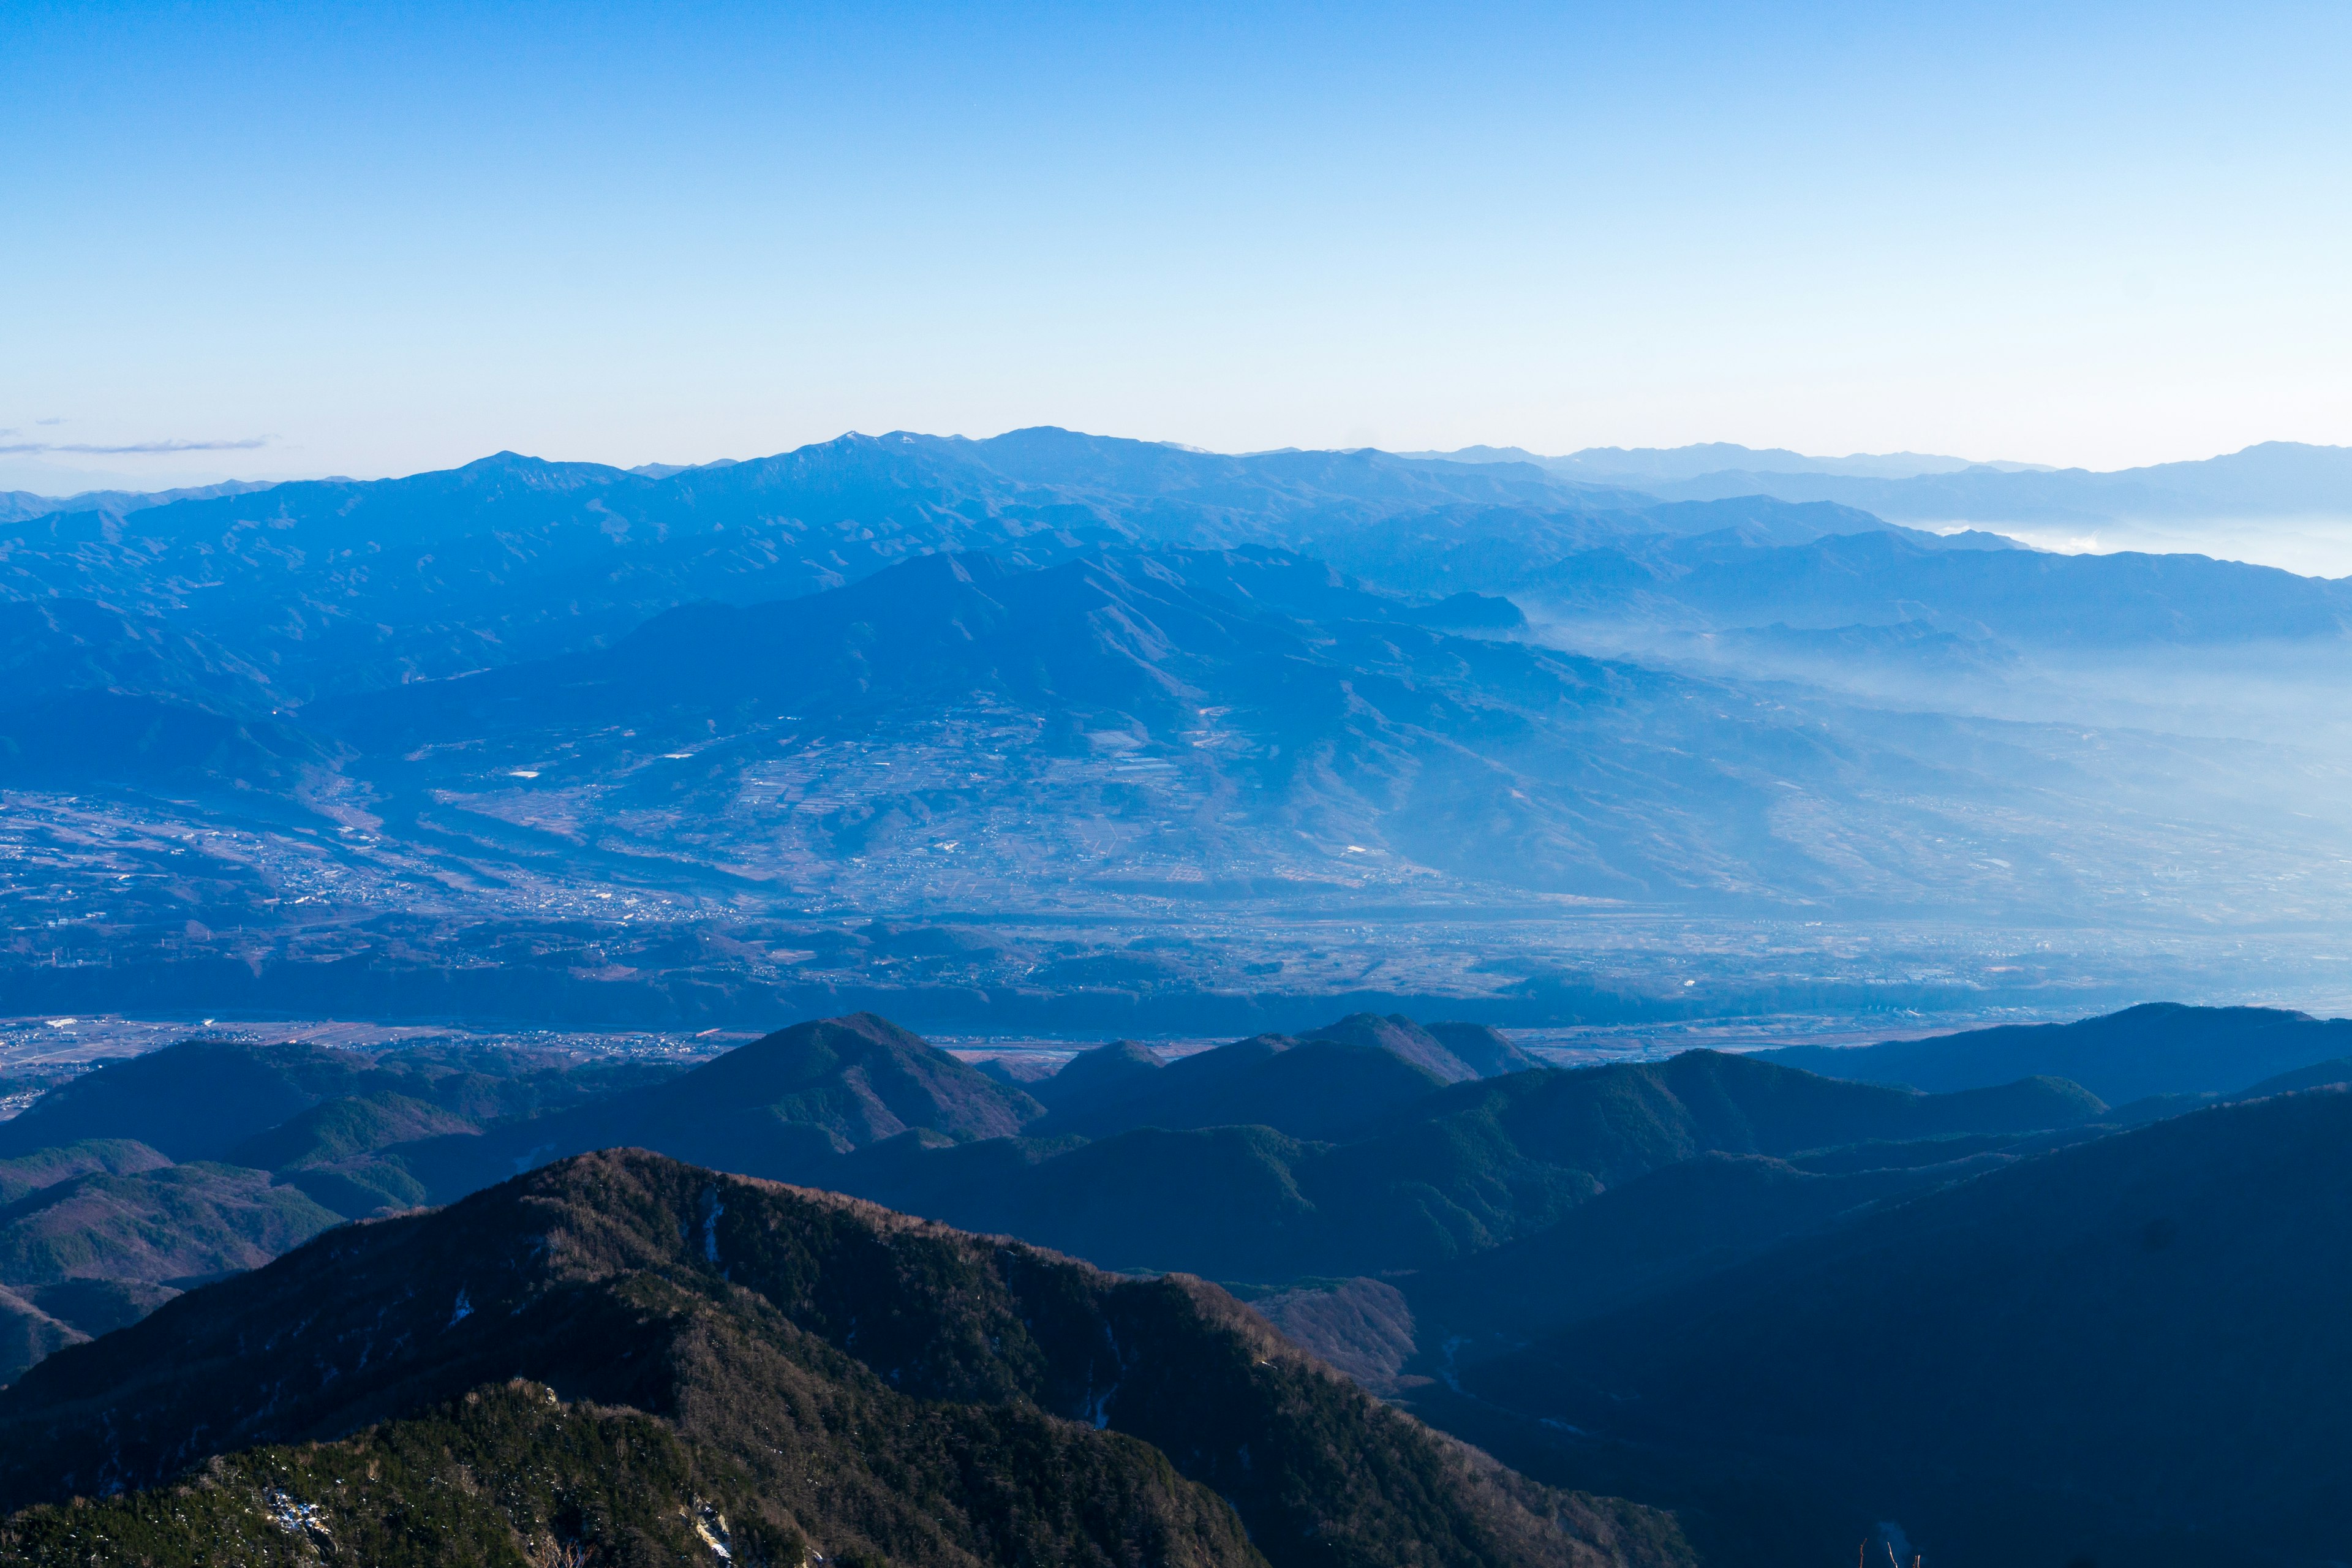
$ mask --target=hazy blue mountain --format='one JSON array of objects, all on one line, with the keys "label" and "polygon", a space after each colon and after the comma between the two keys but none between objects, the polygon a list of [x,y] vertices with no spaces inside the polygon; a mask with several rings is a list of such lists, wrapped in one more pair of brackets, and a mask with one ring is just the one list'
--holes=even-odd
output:
[{"label": "hazy blue mountain", "polygon": [[61,497],[45,496],[27,491],[0,491],[0,526],[60,513],[94,512],[118,515],[182,500],[212,499],[218,496],[247,494],[271,488],[273,481],[230,481],[157,491],[91,490]]},{"label": "hazy blue mountain", "polygon": [[[636,858],[754,870],[818,888],[845,877],[954,878],[1017,900],[1055,879],[1229,887],[1252,893],[1426,875],[1618,899],[1952,900],[1987,868],[1929,872],[1946,837],[1869,825],[1942,801],[1969,813],[1975,839],[1991,800],[2017,825],[2112,815],[2119,789],[2148,790],[2175,761],[2123,763],[2146,741],[1848,710],[1506,639],[1454,637],[1415,625],[1412,609],[1294,554],[1251,551],[1093,552],[1034,571],[988,555],[926,556],[824,595],[755,605],[697,605],[667,613],[610,648],[315,705],[307,717],[368,755],[358,766],[392,832],[433,831],[454,805],[522,851],[570,857],[583,834],[643,845]],[[2049,856],[2041,826],[2000,850],[2002,900],[2081,909],[2080,876],[2109,877],[2069,821],[2063,858]],[[1131,953],[1040,972],[1049,985],[1145,983],[1170,961]],[[1877,790],[1891,776],[1913,781],[1899,808]],[[559,840],[529,830],[551,816],[569,825]],[[2209,595],[2200,614],[2222,618],[2231,606]]]},{"label": "hazy blue mountain", "polygon": [[1563,456],[1542,457],[1518,447],[1471,447],[1452,451],[1403,454],[1464,462],[1514,462],[1532,464],[1557,474],[1591,482],[1624,484],[1643,487],[1732,471],[1781,474],[1830,475],[1893,479],[1954,472],[1977,467],[2015,469],[2032,466],[2013,464],[1980,465],[1961,458],[1912,453],[1857,454],[1841,458],[1809,456],[1784,448],[1758,449],[1719,441],[1667,448],[1587,447]]},{"label": "hazy blue mountain", "polygon": [[71,691],[104,690],[178,697],[235,711],[267,713],[277,705],[266,673],[212,640],[185,631],[173,620],[153,616],[134,616],[88,600],[43,599],[0,603],[0,700],[13,705]]},{"label": "hazy blue mountain", "polygon": [[2292,1070],[2263,1080],[2238,1093],[2240,1098],[2258,1098],[2274,1094],[2352,1083],[2352,1058],[2343,1058]]},{"label": "hazy blue mountain", "polygon": [[0,604],[0,778],[11,783],[77,787],[93,783],[172,784],[200,788],[289,789],[310,770],[331,768],[334,749],[274,715],[278,700],[263,670],[216,644],[158,616],[131,616],[88,600],[40,599]]},{"label": "hazy blue mountain", "polygon": [[2352,514],[2352,448],[2272,441],[2211,458],[2103,472],[2084,470],[2010,471],[1985,466],[1905,478],[1778,471],[1734,464],[1717,471],[1643,485],[1667,499],[1706,500],[1760,494],[1794,501],[1830,501],[1858,508],[1892,521],[2076,521]]},{"label": "hazy blue mountain", "polygon": [[2300,1012],[2260,1007],[2196,1007],[2172,1004],[2147,1004],[2117,1013],[2072,1023],[2009,1026],[1853,1048],[1797,1047],[1761,1053],[1763,1059],[1834,1077],[1943,1091],[1985,1087],[2039,1073],[2071,1079],[2116,1105],[2151,1096],[2241,1092],[2272,1077],[2352,1055],[2352,1019],[2319,1019]]},{"label": "hazy blue mountain", "polygon": [[1585,506],[1595,495],[1529,469],[1522,474],[1397,459],[1375,453],[1287,453],[1234,458],[1041,429],[976,442],[904,434],[853,436],[769,458],[654,475],[500,454],[454,470],[379,481],[299,481],[249,494],[180,500],[124,515],[99,510],[40,517],[0,537],[0,592],[19,598],[62,595],[173,611],[185,627],[219,637],[265,667],[289,694],[362,689],[596,646],[674,605],[702,599],[767,600],[837,585],[924,552],[990,547],[1050,560],[1085,540],[1218,544],[1276,542],[1441,504]]},{"label": "hazy blue mountain", "polygon": [[1647,1486],[1725,1492],[1727,1455],[1753,1479],[1745,1506],[1768,1508],[1774,1485],[1801,1527],[1750,1544],[1748,1561],[1794,1563],[1864,1536],[1874,1521],[1895,1521],[1930,1561],[1963,1565],[2070,1561],[2268,1564],[2341,1559],[2351,1543],[2342,1503],[2352,1426],[2336,1392],[2348,1372],[2339,1308],[2352,1264],[2352,1095],[2323,1089],[2198,1112],[2033,1159],[1858,1218],[1465,1373],[1465,1385],[1487,1399],[1584,1434],[1570,1445],[1632,1443],[1655,1465]]},{"label": "hazy blue mountain", "polygon": [[1613,547],[1566,558],[1523,588],[1598,618],[1624,616],[1657,621],[1667,605],[1706,626],[1831,628],[1923,621],[1938,628],[2046,648],[2103,648],[2342,638],[2352,616],[2352,589],[2268,567],[2188,555],[2062,555],[2036,551],[1933,548],[1900,534],[1878,531],[1832,536],[1785,548],[1711,550],[1705,540],[1637,555]]},{"label": "hazy blue mountain", "polygon": [[[1324,1011],[1288,999],[1356,987],[1382,1013],[1475,994],[1514,1021],[1664,1006],[1659,985],[1578,975],[1539,1016],[1504,1005],[1506,956],[1303,963],[1279,923],[1221,924],[1224,909],[1483,910],[1570,896],[1704,914],[1927,915],[1979,931],[2125,916],[2134,931],[2342,913],[2344,725],[2325,695],[2352,652],[2340,585],[2187,557],[2064,558],[1906,530],[1838,503],[1747,496],[1694,502],[1576,485],[1531,466],[1419,461],[1370,452],[1215,455],[1041,429],[983,442],[863,436],[746,461],[646,473],[513,457],[392,481],[321,481],[110,513],[59,514],[0,531],[0,584],[17,700],[0,697],[0,784],[32,792],[31,831],[64,847],[0,868],[0,893],[73,906],[0,961],[15,1011],[96,1009],[105,994],[205,1014],[332,1006],[743,1024],[870,1007],[1132,1033],[1141,997],[1184,1001],[1199,1033],[1292,1028]],[[1142,898],[1189,931],[1148,952],[1096,931],[1005,937],[947,956],[745,930],[835,909],[969,924],[971,915],[1123,917]],[[604,918],[634,897],[679,912],[676,933]],[[2095,662],[2115,700],[2080,702],[2069,671]],[[1757,982],[1779,994],[1815,983],[1811,961]]]}]

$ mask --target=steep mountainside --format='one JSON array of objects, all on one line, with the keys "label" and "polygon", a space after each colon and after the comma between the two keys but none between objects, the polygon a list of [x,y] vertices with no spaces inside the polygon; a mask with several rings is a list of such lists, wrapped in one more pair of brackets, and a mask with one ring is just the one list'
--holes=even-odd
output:
[{"label": "steep mountainside", "polygon": [[[12,1518],[1,1540],[23,1559],[114,1562],[192,1562],[269,1537],[273,1511],[323,1552],[391,1551],[390,1562],[444,1562],[468,1538],[489,1552],[600,1558],[715,1541],[751,1563],[1126,1562],[1470,1564],[1665,1563],[1686,1560],[1671,1523],[1637,1509],[1539,1489],[1437,1436],[1297,1354],[1218,1291],[1184,1280],[1121,1281],[1034,1250],[929,1227],[848,1201],[718,1175],[641,1153],[572,1160],[444,1211],[339,1231],[257,1273],[184,1297],[138,1326],[52,1357],[0,1396],[0,1505],[163,1483],[213,1454],[336,1437],[391,1419],[341,1448],[232,1458],[198,1494],[152,1494]],[[507,1483],[437,1501],[461,1455]]]},{"label": "steep mountainside", "polygon": [[1465,1385],[1490,1401],[1648,1452],[1685,1485],[1732,1452],[1829,1497],[1816,1542],[1852,1542],[1871,1521],[1895,1520],[1930,1560],[1955,1564],[2102,1562],[2284,1564],[2342,1559],[2352,1545],[2343,1505],[2352,1422],[2336,1393],[2352,1370],[2340,1330],[2340,1301],[2352,1272],[2352,1094],[2325,1089],[2206,1110],[2054,1152],[1860,1218],[1465,1374]]},{"label": "steep mountainside", "polygon": [[40,1309],[20,1293],[0,1286],[0,1384],[16,1379],[29,1366],[67,1345],[85,1342],[89,1337]]},{"label": "steep mountainside", "polygon": [[[1359,1012],[1310,1033],[1308,1037],[1380,1048],[1429,1072],[1448,1084],[1493,1074],[1480,1069],[1454,1053],[1437,1033],[1400,1014],[1386,1016]],[[1520,1070],[1538,1064],[1489,1030],[1472,1037],[1504,1071]],[[1438,1026],[1460,1031],[1463,1026]]]}]

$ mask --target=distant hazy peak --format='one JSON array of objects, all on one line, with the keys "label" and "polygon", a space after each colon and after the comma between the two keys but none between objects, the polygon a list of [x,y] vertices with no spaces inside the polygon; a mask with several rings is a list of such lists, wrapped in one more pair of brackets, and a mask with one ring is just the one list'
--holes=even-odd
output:
[{"label": "distant hazy peak", "polygon": [[100,512],[117,515],[177,501],[246,494],[272,488],[277,481],[232,480],[206,486],[143,492],[119,490],[88,490],[63,497],[49,497],[28,491],[0,491],[0,524],[63,513]]},{"label": "distant hazy peak", "polygon": [[1830,457],[1807,455],[1785,448],[1753,449],[1735,443],[1715,442],[1664,448],[1591,447],[1562,456],[1546,456],[1516,447],[1473,446],[1450,452],[1431,451],[1396,454],[1413,458],[1469,463],[1527,463],[1557,476],[1608,483],[1636,483],[1645,480],[1682,480],[1727,472],[1822,474],[1853,478],[1901,479],[1975,469],[2003,472],[2037,470],[2038,466],[2001,461],[1984,462],[1952,456],[1907,452]]}]

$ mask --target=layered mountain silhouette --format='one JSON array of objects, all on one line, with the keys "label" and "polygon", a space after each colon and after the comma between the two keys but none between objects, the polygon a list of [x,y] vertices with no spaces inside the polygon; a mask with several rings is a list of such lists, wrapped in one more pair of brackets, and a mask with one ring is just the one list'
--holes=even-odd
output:
[{"label": "layered mountain silhouette", "polygon": [[[328,1512],[329,1540],[370,1540],[464,1464],[540,1466],[563,1486],[502,1496],[415,1539],[658,1540],[695,1521],[751,1555],[793,1542],[954,1561],[1006,1550],[1000,1477],[1045,1466],[1094,1501],[1035,1494],[1024,1542],[1211,1540],[1222,1496],[1270,1561],[1265,1508],[1319,1510],[1315,1537],[1381,1562],[1405,1538],[1496,1561],[1679,1561],[1669,1526],[1622,1506],[1540,1493],[1404,1426],[1366,1449],[1325,1394],[1243,1395],[1189,1363],[1174,1380],[1222,1409],[1279,1410],[1287,1427],[1202,1437],[1192,1415],[1118,1414],[1153,1340],[1122,1301],[1276,1344],[1222,1297],[1164,1271],[1246,1281],[1274,1321],[1369,1384],[1542,1475],[1683,1510],[1707,1553],[1795,1563],[1890,1521],[1955,1561],[2315,1562],[2335,1551],[2332,1460],[2345,1446],[2325,1400],[2342,1089],[2277,1090],[2344,1077],[2342,1058],[2292,1069],[2208,1110],[2176,1097],[2122,1108],[2047,1076],[1943,1093],[1838,1079],[1715,1051],[1577,1071],[1517,1066],[1492,1031],[1359,1014],[1307,1036],[1257,1037],[1168,1062],[1129,1041],[1088,1052],[1026,1093],[871,1016],[801,1024],[684,1073],[576,1085],[527,1053],[350,1054],[201,1041],[87,1074],[10,1124],[80,1136],[0,1160],[0,1344],[16,1384],[0,1395],[0,1499],[12,1506],[127,1487],[107,1530],[163,1563],[268,1542],[272,1490]],[[2081,1043],[2168,1071],[2167,1047],[2221,1031],[2313,1032],[2294,1016],[2139,1009],[2070,1028],[1991,1037]],[[210,1083],[287,1114],[200,1139],[161,1109]],[[1070,1441],[1104,1429],[1141,1437],[1174,1468],[1158,1483]],[[7,1525],[14,1551],[63,1552],[89,1516],[35,1511]],[[1019,1242],[976,1242],[853,1201],[761,1184],[764,1172]],[[201,1504],[140,1491],[218,1453]],[[671,1458],[615,1479],[597,1457],[619,1446]],[[1294,1363],[1261,1347],[1222,1363],[1271,1377]],[[1565,1522],[1570,1545],[1528,1546],[1528,1516]],[[929,1434],[877,1451],[846,1443],[868,1429]],[[1121,1284],[1030,1247],[1141,1272]],[[1325,1456],[1304,1469],[1262,1472],[1272,1452]],[[604,1513],[557,1515],[593,1481]],[[253,1324],[299,1325],[268,1349]],[[1002,1320],[1039,1347],[1007,1350]]]},{"label": "layered mountain silhouette", "polygon": [[[265,667],[284,671],[289,696],[362,689],[598,645],[668,607],[707,597],[740,603],[808,594],[929,551],[1007,550],[1039,563],[1087,542],[1222,547],[1261,543],[1332,553],[1361,575],[1455,592],[1534,574],[1591,548],[1755,528],[1754,544],[1805,548],[1824,538],[1904,544],[1903,566],[1944,597],[1991,599],[2054,573],[2086,605],[2126,619],[2091,635],[2110,639],[2165,629],[2127,606],[2145,591],[2184,601],[2179,589],[2091,557],[2016,576],[2023,552],[1948,551],[1936,535],[1889,528],[1881,517],[2064,514],[2071,502],[2047,499],[1994,512],[1909,502],[1906,488],[2110,491],[2095,511],[2137,486],[2157,510],[2216,505],[2210,465],[2174,465],[2149,477],[1968,471],[1894,480],[1748,473],[1658,499],[1524,463],[1465,464],[1356,451],[1225,456],[1041,428],[976,442],[914,435],[855,436],[769,458],[654,475],[499,454],[458,469],[381,481],[305,481],[143,507],[59,513],[16,522],[0,548],[0,584],[20,600],[56,596],[172,607]],[[2278,446],[2216,461],[2275,468],[2277,497],[2342,496],[2329,450]],[[2255,582],[2184,557],[2181,581]],[[1932,588],[1937,572],[1978,586]]]},{"label": "layered mountain silhouette", "polygon": [[[548,1163],[602,1149],[634,1146],[730,1171],[848,1192],[975,1229],[1013,1234],[1104,1263],[1261,1282],[1443,1267],[1553,1226],[1597,1196],[1712,1150],[1818,1163],[1822,1150],[1856,1152],[1864,1168],[1950,1167],[1891,1180],[1885,1190],[1953,1177],[1978,1149],[2011,1149],[2026,1131],[2084,1128],[2105,1115],[2099,1101],[2069,1083],[2040,1079],[1949,1096],[1843,1082],[1716,1053],[1574,1073],[1519,1066],[1526,1054],[1491,1029],[1364,1014],[1300,1037],[1256,1037],[1165,1064],[1130,1041],[1087,1052],[1030,1091],[986,1074],[871,1014],[798,1024],[683,1072],[509,1050],[421,1046],[366,1053],[201,1039],[107,1066],[58,1088],[0,1129],[0,1283],[71,1335],[102,1331],[211,1277],[254,1267],[334,1223],[452,1201]],[[1777,1219],[1752,1205],[1751,1247],[1827,1211],[1803,1205]],[[1696,1241],[1682,1249],[1692,1266],[1722,1259]],[[1917,1140],[1976,1140],[1962,1150]]]},{"label": "layered mountain silhouette", "polygon": [[[751,1563],[1123,1561],[1509,1564],[1669,1563],[1689,1560],[1671,1522],[1644,1510],[1532,1486],[1387,1408],[1293,1350],[1216,1289],[1180,1279],[1120,1280],[1022,1246],[963,1236],[845,1201],[624,1152],[568,1161],[440,1212],[337,1232],[256,1273],[183,1297],[138,1326],[53,1356],[0,1398],[0,1507],[126,1490],[108,1502],[17,1513],[0,1531],[12,1556],[107,1561],[179,1562],[251,1552],[285,1532],[388,1562],[442,1562],[465,1550],[605,1556],[687,1552]],[[147,1491],[219,1455],[201,1496]],[[446,1492],[465,1474],[512,1479]]]},{"label": "layered mountain silhouette", "polygon": [[2226,518],[2342,515],[2352,494],[2352,449],[2288,442],[2267,442],[2209,459],[2168,463],[2108,472],[1971,465],[1950,471],[1881,476],[1764,469],[1732,458],[1717,469],[1682,479],[1614,472],[1608,478],[1666,496],[1692,499],[1763,494],[1786,500],[1843,503],[1892,519],[2092,521],[2114,519]]},{"label": "layered mountain silhouette", "polygon": [[[891,1029],[908,1076],[948,1086],[900,1112],[908,1128],[841,1152],[844,1128],[786,1121],[720,1086],[751,1064],[777,1058],[842,1059],[813,1041],[888,1029],[877,1020],[851,1019],[796,1027],[624,1102],[381,1152],[445,1200],[524,1164],[581,1148],[628,1142],[678,1154],[723,1149],[735,1168],[848,1192],[971,1229],[1015,1234],[1113,1267],[1184,1269],[1223,1279],[1267,1281],[1438,1266],[1545,1226],[1612,1186],[1710,1150],[1781,1155],[1855,1142],[2071,1127],[2095,1120],[2105,1107],[2075,1086],[2045,1079],[1948,1097],[1840,1082],[1710,1052],[1571,1074],[1538,1069],[1447,1086],[1433,1073],[1377,1046],[1274,1038],[1245,1041],[1162,1068],[1121,1052],[1017,1137],[982,1131],[961,1094],[987,1092],[990,1108],[1036,1102]],[[843,1092],[844,1072],[834,1065],[803,1103],[819,1104]]]}]

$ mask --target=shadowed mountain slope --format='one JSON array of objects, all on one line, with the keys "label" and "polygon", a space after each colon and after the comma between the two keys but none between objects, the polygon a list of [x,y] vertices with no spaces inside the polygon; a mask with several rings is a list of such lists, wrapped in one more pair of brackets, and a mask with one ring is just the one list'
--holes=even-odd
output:
[{"label": "shadowed mountain slope", "polygon": [[[813,1173],[809,1180],[972,1229],[1012,1233],[1118,1268],[1174,1268],[1264,1283],[1437,1267],[1554,1224],[1606,1190],[1707,1152],[1780,1156],[1853,1143],[2074,1127],[2105,1109],[2076,1086],[2042,1079],[1948,1097],[1843,1082],[1716,1053],[1694,1052],[1664,1061],[1567,1072],[1536,1071],[1426,1091],[1342,1143],[1310,1142],[1265,1126],[1207,1125],[1181,1130],[1142,1121],[1097,1142],[1000,1140],[949,1147],[912,1135],[872,1145]],[[1223,1047],[1252,1071],[1326,1046]]]},{"label": "shadowed mountain slope", "polygon": [[94,1139],[133,1139],[175,1160],[224,1159],[239,1144],[331,1099],[388,1093],[423,1101],[477,1125],[503,1117],[521,1116],[657,1081],[676,1069],[658,1064],[623,1062],[579,1064],[551,1054],[506,1048],[415,1047],[370,1053],[298,1043],[263,1044],[198,1038],[110,1064],[50,1090],[22,1113],[0,1125],[0,1159]]},{"label": "shadowed mountain slope", "polygon": [[1081,1052],[1056,1072],[1024,1087],[1053,1113],[1076,1113],[1092,1106],[1142,1092],[1165,1066],[1151,1049],[1131,1040],[1119,1040]]},{"label": "shadowed mountain slope", "polygon": [[[447,1448],[501,1457],[556,1449],[576,1487],[617,1489],[615,1518],[547,1519],[511,1490],[497,1495],[508,1541],[551,1530],[600,1554],[620,1551],[616,1535],[720,1494],[703,1528],[743,1535],[751,1561],[912,1563],[1129,1562],[1583,1565],[1685,1560],[1672,1524],[1638,1510],[1535,1488],[1390,1410],[1291,1350],[1223,1293],[1181,1279],[1124,1282],[1034,1250],[927,1226],[846,1200],[718,1175],[653,1156],[625,1152],[572,1160],[438,1212],[341,1230],[257,1273],[182,1298],[136,1327],[54,1356],[0,1396],[0,1504],[163,1482],[208,1457],[263,1444],[333,1439],[378,1421],[396,1421],[303,1472],[324,1534],[369,1535],[388,1514],[425,1509],[432,1479],[364,1462],[431,1453],[399,1420],[442,1422]],[[142,1523],[181,1563],[235,1521],[131,1498],[106,1514],[20,1514],[5,1527],[11,1549],[59,1551],[57,1521]],[[640,1411],[684,1447],[646,1473],[617,1467],[614,1443],[583,1429],[628,1414]],[[553,1392],[524,1390],[505,1418],[524,1427],[505,1436],[469,1426],[466,1393],[520,1375]],[[256,1470],[231,1460],[226,1484],[254,1491]],[[312,1478],[377,1481],[355,1493]]]},{"label": "shadowed mountain slope", "polygon": [[1425,1031],[1480,1077],[1492,1078],[1546,1066],[1540,1058],[1520,1047],[1490,1026],[1440,1020],[1425,1026]]},{"label": "shadowed mountain slope", "polygon": [[2352,1054],[2352,1019],[2319,1019],[2299,1012],[2257,1007],[2196,1007],[2154,1003],[2070,1024],[2009,1026],[1862,1047],[1797,1047],[1762,1053],[1766,1059],[1829,1076],[1943,1091],[1988,1086],[2038,1073],[2070,1079],[2116,1104],[2158,1095],[2237,1092],[2277,1075]]},{"label": "shadowed mountain slope", "polygon": [[89,1337],[45,1311],[16,1290],[0,1286],[0,1385],[13,1381],[33,1364],[68,1344],[82,1342]]},{"label": "shadowed mountain slope", "polygon": [[0,1125],[0,1154],[16,1154],[92,1138],[133,1138],[176,1160],[219,1158],[236,1143],[331,1096],[357,1090],[370,1064],[356,1054],[305,1045],[257,1046],[224,1041],[194,1040],[102,1068],[48,1092],[20,1115]]},{"label": "shadowed mountain slope", "polygon": [[43,599],[0,603],[0,689],[10,706],[69,691],[113,690],[173,695],[236,710],[267,712],[274,704],[266,673],[215,643],[159,616],[130,616],[110,606],[87,600]]},{"label": "shadowed mountain slope", "polygon": [[1453,1052],[1436,1034],[1401,1014],[1388,1016],[1359,1012],[1310,1033],[1307,1037],[1376,1047],[1386,1051],[1433,1074],[1446,1083],[1453,1083],[1487,1075]]},{"label": "shadowed mountain slope", "polygon": [[1379,1045],[1318,1037],[1298,1039],[1267,1035],[1185,1057],[1151,1074],[1129,1079],[1127,1093],[1101,1089],[1072,1110],[1054,1111],[1031,1129],[1033,1135],[1047,1139],[1072,1133],[1096,1139],[1144,1126],[1175,1130],[1233,1125],[1264,1125],[1297,1138],[1333,1141],[1359,1135],[1376,1121],[1433,1093],[1448,1081],[1431,1068]]},{"label": "shadowed mountain slope", "polygon": [[1549,1227],[1408,1280],[1406,1293],[1422,1319],[1479,1339],[1517,1343],[1727,1267],[1780,1240],[1866,1205],[1951,1180],[1961,1180],[2009,1162],[2001,1153],[1982,1153],[1927,1165],[1817,1174],[1770,1156],[1710,1152],[1668,1165],[1601,1194]]},{"label": "shadowed mountain slope", "polygon": [[1730,1451],[1825,1490],[1844,1516],[1818,1521],[1822,1546],[1876,1520],[1895,1520],[1931,1560],[1957,1565],[2099,1561],[2276,1564],[2342,1559],[2351,1542],[2344,1503],[2352,1422],[2337,1393],[2351,1373],[2339,1304],[2352,1275],[2352,1094],[2321,1089],[2203,1111],[2029,1160],[1833,1228],[1465,1374],[1475,1393],[1701,1472]]}]

